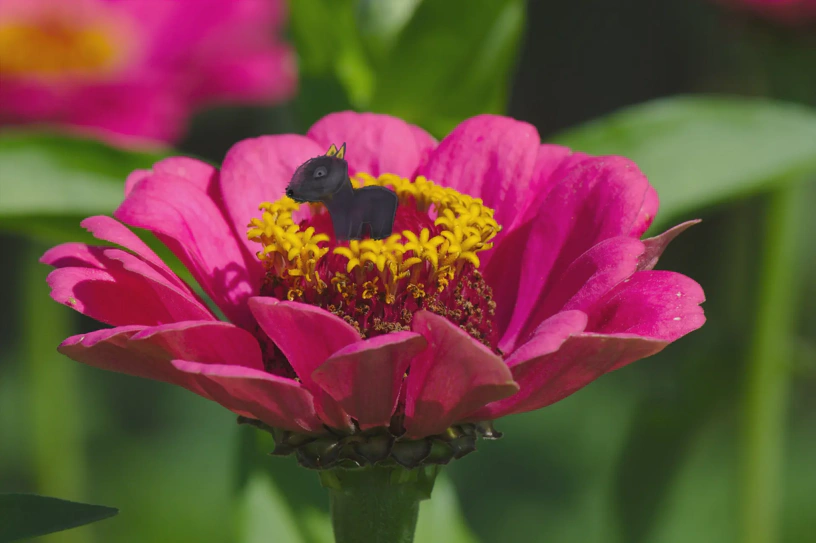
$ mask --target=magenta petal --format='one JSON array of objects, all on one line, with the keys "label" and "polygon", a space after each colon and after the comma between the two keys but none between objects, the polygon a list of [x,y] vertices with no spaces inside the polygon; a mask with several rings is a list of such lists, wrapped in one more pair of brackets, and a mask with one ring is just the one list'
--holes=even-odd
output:
[{"label": "magenta petal", "polygon": [[152,356],[131,347],[128,342],[131,337],[147,328],[143,326],[125,326],[116,328],[99,330],[86,334],[69,337],[58,348],[59,352],[78,362],[102,369],[182,386],[205,397],[209,397],[188,376],[174,368],[166,358]]},{"label": "magenta petal", "polygon": [[[151,286],[162,286],[157,291],[162,298],[170,313],[178,316],[173,320],[216,320],[210,311],[198,297],[181,281],[174,276],[170,280],[162,273],[141,258],[127,252],[114,248],[101,248],[102,255],[110,263],[104,267],[110,271],[121,265],[122,269],[138,274],[151,282]],[[175,303],[176,296],[182,297],[185,303],[179,304]]]},{"label": "magenta petal", "polygon": [[[114,326],[129,325],[154,325],[184,320],[214,320],[212,314],[189,294],[170,283],[158,272],[141,259],[118,249],[84,246],[97,260],[98,267],[78,267],[58,268],[49,275],[47,281],[52,290],[51,295],[54,300],[64,304],[90,317]],[[46,253],[45,259],[55,254]]]},{"label": "magenta petal", "polygon": [[251,368],[227,365],[205,364],[188,361],[174,360],[171,365],[190,377],[212,399],[228,409],[244,416],[250,416],[273,427],[303,433],[321,433],[322,425],[315,412],[311,394],[296,381],[276,376]]},{"label": "magenta petal", "polygon": [[654,237],[643,240],[645,251],[641,256],[639,260],[638,267],[638,271],[650,270],[654,268],[663,252],[670,243],[680,234],[690,227],[702,221],[698,219],[684,222]]},{"label": "magenta petal", "polygon": [[345,157],[349,164],[350,174],[367,173],[376,176],[387,173],[411,178],[434,144],[432,137],[419,136],[421,128],[412,126],[400,119],[381,114],[345,111],[327,115],[318,121],[309,129],[307,136],[316,142],[323,152],[333,143],[339,146],[345,142],[347,146]]},{"label": "magenta petal", "polygon": [[260,266],[249,271],[246,259],[252,256],[244,253],[243,246],[236,238],[217,205],[194,184],[180,177],[165,173],[158,173],[138,183],[115,213],[116,218],[132,226],[150,230],[163,241],[192,273],[198,283],[233,322],[250,327],[252,320],[246,308],[246,299],[254,293],[260,281]]},{"label": "magenta petal", "polygon": [[209,194],[213,191],[215,182],[219,171],[213,166],[204,162],[189,157],[177,156],[164,159],[154,164],[153,171],[157,173],[164,173],[183,178],[204,192]]},{"label": "magenta petal", "polygon": [[82,221],[79,225],[87,230],[97,239],[110,242],[118,245],[133,252],[145,261],[151,264],[164,274],[167,279],[186,291],[192,293],[189,287],[162,261],[160,257],[134,233],[128,228],[111,217],[105,216],[92,216]]},{"label": "magenta petal", "polygon": [[[499,347],[503,352],[512,352],[516,345],[544,320],[561,310],[583,310],[592,306],[616,285],[630,276],[636,271],[640,256],[644,251],[644,243],[634,238],[620,236],[602,241],[587,251],[568,266],[559,277],[550,276],[528,319],[516,318],[500,340]],[[517,322],[521,327],[515,328]]]},{"label": "magenta petal", "polygon": [[202,363],[243,366],[260,370],[264,369],[260,347],[256,338],[245,330],[229,323],[215,321],[215,322],[186,321],[168,324],[149,328],[135,335],[129,341],[133,347],[158,358],[195,360]]},{"label": "magenta petal", "polygon": [[442,317],[426,311],[420,311],[413,316],[412,327],[414,331],[423,335],[428,342],[428,348],[413,359],[406,383],[405,426],[409,437],[418,438],[441,433],[470,413],[491,402],[505,398],[515,393],[518,389],[509,369],[501,359],[458,327]]},{"label": "magenta petal", "polygon": [[284,354],[303,384],[315,397],[317,409],[323,419],[331,426],[339,428],[349,427],[350,423],[348,416],[340,407],[313,379],[313,372],[331,356],[344,347],[362,341],[359,333],[342,319],[320,308],[310,305],[296,302],[282,301],[267,297],[254,297],[249,300],[249,307],[262,329]]},{"label": "magenta petal", "polygon": [[674,272],[653,270],[637,272],[610,292],[592,308],[587,310],[589,317],[588,331],[603,334],[628,334],[669,341],[673,341],[702,326],[706,320],[700,304],[706,299],[699,283],[683,275]]},{"label": "magenta petal", "polygon": [[495,210],[495,218],[500,225],[509,225],[517,214],[524,208],[530,197],[532,177],[540,145],[539,135],[534,126],[510,118],[492,115],[481,115],[464,121],[442,140],[418,173],[435,182],[474,197],[482,198],[485,204]]},{"label": "magenta petal", "polygon": [[307,137],[296,135],[276,135],[244,140],[233,146],[227,154],[222,165],[220,180],[220,187],[225,207],[233,229],[243,245],[253,254],[261,248],[255,243],[246,238],[247,226],[253,217],[260,217],[259,206],[262,202],[274,201],[284,196],[284,191],[297,167],[307,160],[322,154],[326,151]]},{"label": "magenta petal", "polygon": [[473,420],[497,418],[511,414],[535,410],[554,403],[570,395],[604,374],[639,359],[656,354],[669,343],[659,340],[629,336],[614,336],[582,333],[568,337],[556,351],[552,351],[552,338],[546,339],[550,343],[541,354],[511,367],[513,377],[521,388],[517,395],[492,404],[470,416]]},{"label": "magenta petal", "polygon": [[394,332],[364,341],[351,344],[336,352],[312,374],[313,380],[335,399],[348,414],[355,419],[363,430],[379,426],[388,426],[397,404],[404,375],[412,358],[424,349],[427,343],[421,335],[410,332]]},{"label": "magenta petal", "polygon": [[[582,254],[603,240],[618,236],[629,236],[639,218],[647,192],[651,190],[648,181],[632,162],[622,157],[602,157],[582,160],[569,169],[564,180],[552,189],[529,226],[529,236],[514,247],[499,247],[507,262],[516,262],[520,269],[516,296],[501,299],[515,308],[507,329],[521,329],[550,280],[561,276],[567,267]],[[488,281],[495,281],[495,270],[485,270]],[[523,244],[523,253],[509,254],[508,249],[519,249]],[[494,256],[490,264],[494,266],[501,265]]]},{"label": "magenta petal", "polygon": [[362,341],[359,333],[342,319],[318,307],[297,302],[283,301],[268,297],[252,297],[249,302],[249,306],[259,325],[281,350],[303,383],[308,387],[314,385],[311,374],[331,356],[344,347]]}]

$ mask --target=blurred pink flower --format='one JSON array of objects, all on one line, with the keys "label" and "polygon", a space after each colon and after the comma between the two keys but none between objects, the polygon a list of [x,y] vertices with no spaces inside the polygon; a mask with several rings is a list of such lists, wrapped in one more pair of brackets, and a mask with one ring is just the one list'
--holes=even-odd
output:
[{"label": "blurred pink flower", "polygon": [[[305,135],[266,136],[237,143],[227,155],[220,170],[189,158],[170,158],[157,163],[151,171],[136,171],[126,180],[126,198],[113,216],[132,227],[150,230],[175,254],[230,322],[220,321],[207,304],[128,228],[110,217],[94,216],[81,223],[97,238],[120,248],[68,243],[49,250],[41,260],[57,268],[47,278],[55,300],[113,327],[68,338],[58,351],[92,366],[176,384],[268,426],[308,434],[385,427],[409,439],[437,435],[459,422],[486,420],[545,407],[575,392],[603,374],[657,352],[704,323],[702,289],[694,280],[674,272],[652,270],[667,243],[690,223],[681,225],[656,238],[640,240],[658,210],[658,196],[634,163],[622,157],[590,157],[556,145],[542,145],[534,126],[505,117],[484,115],[464,121],[439,143],[421,129],[390,116],[345,112],[326,116]],[[280,196],[297,166],[337,142],[347,142],[346,158],[356,183],[392,186],[400,198],[394,237],[336,244],[326,212]]]},{"label": "blurred pink flower", "polygon": [[723,4],[740,9],[752,12],[766,18],[772,19],[786,24],[795,25],[801,25],[811,23],[816,21],[816,0],[716,0]]},{"label": "blurred pink flower", "polygon": [[292,50],[275,37],[285,18],[285,3],[281,0],[0,0],[0,124],[49,123],[93,132],[117,139],[171,142],[181,137],[193,111],[214,103],[272,103],[292,96],[296,86],[296,69]]}]

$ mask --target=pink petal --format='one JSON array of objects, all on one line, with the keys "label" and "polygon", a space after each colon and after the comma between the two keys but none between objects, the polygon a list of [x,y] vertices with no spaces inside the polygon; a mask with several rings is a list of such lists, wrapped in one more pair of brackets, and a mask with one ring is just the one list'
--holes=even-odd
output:
[{"label": "pink petal", "polygon": [[[604,374],[639,359],[655,354],[664,348],[668,343],[664,341],[632,336],[615,336],[581,333],[566,338],[557,350],[551,351],[556,341],[548,337],[540,354],[518,363],[511,368],[513,377],[520,386],[520,392],[512,397],[496,402],[469,416],[470,420],[489,420],[512,414],[535,410],[556,402],[570,395]],[[563,335],[564,329],[558,335]]]},{"label": "pink petal", "polygon": [[408,124],[409,128],[413,134],[415,143],[420,152],[418,167],[424,166],[434,150],[438,145],[438,141],[423,129],[413,124]]},{"label": "pink petal", "polygon": [[100,269],[104,269],[107,265],[101,260],[103,248],[89,245],[78,242],[69,242],[52,247],[46,251],[39,261],[44,264],[52,266],[56,268],[77,267],[86,267]]},{"label": "pink petal", "polygon": [[[60,268],[49,274],[48,279],[52,298],[94,319],[116,326],[135,324],[142,325],[153,325],[185,320],[214,320],[212,314],[188,293],[180,290],[144,261],[119,249],[84,246],[88,253],[95,256],[98,267],[76,267]],[[44,260],[55,255],[46,253]],[[64,263],[64,259],[57,260]]]},{"label": "pink petal", "polygon": [[575,310],[569,310],[554,314],[538,326],[531,335],[528,341],[506,358],[506,364],[511,368],[525,363],[535,358],[557,351],[570,336],[579,334],[585,330],[588,320],[587,315],[581,311]]},{"label": "pink petal", "polygon": [[346,428],[350,426],[350,419],[335,400],[330,397],[313,379],[313,372],[330,357],[345,346],[362,341],[358,332],[352,327],[340,318],[320,308],[307,304],[278,300],[268,297],[254,297],[249,300],[249,307],[261,328],[281,350],[305,387],[315,396],[316,406],[321,417],[331,426],[338,428]]},{"label": "pink petal", "polygon": [[588,158],[584,153],[574,153],[570,148],[552,144],[541,144],[538,149],[532,178],[534,183],[532,192],[536,200],[543,201],[552,188],[562,179],[558,172],[569,166]]},{"label": "pink petal", "polygon": [[40,262],[59,268],[90,268],[107,271],[116,274],[122,271],[132,272],[148,281],[148,285],[156,289],[159,295],[168,294],[169,311],[176,314],[174,300],[183,299],[179,315],[189,315],[206,320],[214,319],[210,311],[186,285],[171,272],[169,277],[141,258],[121,250],[110,247],[94,246],[74,242],[59,245],[50,249],[41,257]]},{"label": "pink petal", "polygon": [[127,177],[125,184],[125,195],[126,197],[139,182],[152,176],[154,172],[170,174],[185,179],[206,193],[211,194],[218,172],[216,168],[202,161],[187,157],[177,156],[163,159],[156,163],[151,170],[136,170]]},{"label": "pink petal", "polygon": [[62,123],[92,128],[108,133],[135,136],[153,141],[170,143],[178,140],[184,131],[190,112],[190,104],[175,92],[171,85],[163,85],[144,70],[139,74],[123,80],[76,87],[75,91],[66,95],[55,92],[55,99],[61,101],[62,117],[58,121]]},{"label": "pink petal", "polygon": [[509,225],[515,216],[522,211],[530,197],[532,177],[540,145],[539,135],[534,126],[510,118],[492,115],[481,115],[464,121],[442,140],[418,173],[435,182],[474,197],[482,198],[485,204],[495,210],[495,218],[500,225]]},{"label": "pink petal", "polygon": [[668,230],[657,236],[644,240],[645,251],[641,256],[639,260],[638,267],[638,271],[649,270],[654,268],[663,252],[670,243],[680,234],[690,227],[702,221],[698,219],[684,222]]},{"label": "pink petal", "polygon": [[129,339],[147,328],[143,326],[124,326],[115,328],[100,330],[85,334],[69,337],[58,348],[59,352],[78,362],[102,369],[182,386],[205,397],[209,396],[185,374],[175,369],[165,357],[155,357],[133,348],[129,344]]},{"label": "pink petal", "polygon": [[180,288],[192,294],[191,289],[163,262],[159,256],[132,231],[111,217],[103,216],[93,216],[82,221],[80,225],[87,230],[97,239],[110,242],[118,245],[133,252],[142,259],[152,265],[158,270],[171,282]]},{"label": "pink petal", "polygon": [[193,158],[181,156],[177,156],[164,159],[154,164],[152,172],[169,174],[186,180],[204,192],[212,196],[217,181],[218,171],[214,166]]},{"label": "pink petal", "polygon": [[241,328],[225,322],[208,322],[184,321],[149,328],[133,336],[130,340],[130,346],[154,357],[168,360],[185,358],[195,360],[201,363],[242,366],[259,370],[264,369],[260,347],[256,338]]},{"label": "pink petal", "polygon": [[[108,260],[120,263],[123,269],[136,273],[158,284],[162,284],[175,294],[182,296],[187,303],[178,314],[195,316],[195,320],[216,320],[211,312],[183,281],[174,276],[170,280],[161,272],[141,258],[130,253],[114,248],[102,248],[102,255]],[[105,269],[110,269],[111,265],[107,265]],[[177,320],[186,320],[180,316]],[[170,311],[176,313],[175,308]]]},{"label": "pink petal", "polygon": [[677,273],[665,271],[640,271],[616,287],[592,307],[587,309],[590,320],[586,330],[602,334],[627,334],[647,337],[671,342],[702,326],[706,320],[700,304],[706,299],[699,284],[687,277]]},{"label": "pink petal", "polygon": [[273,427],[303,433],[319,433],[323,430],[321,422],[316,416],[311,395],[307,390],[294,380],[284,378],[246,367],[228,365],[206,364],[180,360],[173,360],[172,365],[189,377],[212,399],[228,409],[239,414],[257,419]]},{"label": "pink petal", "polygon": [[202,85],[197,89],[196,98],[206,102],[237,102],[261,104],[267,104],[291,97],[297,88],[297,64],[292,49],[286,46],[269,44],[265,48],[254,51],[242,51],[237,54],[213,56],[206,65],[202,66],[199,75]]},{"label": "pink petal", "polygon": [[633,224],[629,235],[639,238],[648,230],[657,214],[659,207],[659,198],[656,190],[650,185],[649,185],[644,196],[644,200],[639,211],[637,218]]},{"label": "pink petal", "polygon": [[516,228],[529,219],[528,214],[536,215],[537,209],[527,209],[533,205],[537,206],[541,204],[552,189],[561,178],[554,174],[567,162],[568,157],[573,161],[578,157],[586,156],[579,154],[574,155],[569,148],[551,144],[542,144],[538,148],[530,183],[528,196],[523,198],[518,212],[512,217],[512,221],[508,224],[501,224],[505,234]]},{"label": "pink petal", "polygon": [[[506,278],[509,270],[502,262],[517,260],[523,254],[532,229],[531,224],[537,217],[552,189],[563,181],[569,171],[577,164],[588,158],[586,154],[571,151],[565,147],[549,144],[542,144],[538,150],[530,185],[530,192],[523,200],[520,212],[513,217],[509,224],[501,224],[502,230],[494,240],[495,248],[481,254],[482,268],[494,290],[498,281],[491,281],[490,276]],[[520,269],[511,271],[512,280],[502,280],[506,284],[518,285]],[[516,295],[515,291],[502,295],[501,299],[514,299]],[[488,264],[497,253],[503,256],[492,265]],[[508,321],[511,315],[502,320]]]},{"label": "pink petal", "polygon": [[462,330],[444,318],[426,311],[420,311],[413,316],[412,329],[423,335],[428,342],[428,348],[414,358],[406,384],[405,425],[409,437],[417,438],[441,433],[468,414],[491,402],[513,395],[518,389],[509,369],[501,359]]},{"label": "pink petal", "polygon": [[[284,191],[297,167],[307,160],[326,152],[308,138],[300,135],[276,135],[244,140],[233,146],[224,159],[220,177],[220,187],[228,217],[232,228],[240,242],[254,255],[261,248],[258,244],[247,239],[247,226],[252,218],[261,216],[258,206],[263,202],[274,201],[284,196]],[[261,263],[256,263],[259,270]]]},{"label": "pink petal", "polygon": [[157,172],[153,176],[138,183],[115,213],[115,217],[132,226],[150,230],[163,241],[192,273],[196,280],[205,291],[233,322],[246,327],[253,323],[246,307],[246,301],[256,290],[260,282],[260,265],[249,270],[247,262],[252,256],[243,252],[243,246],[235,237],[217,205],[193,183],[175,175]]},{"label": "pink petal", "polygon": [[529,333],[547,318],[562,310],[583,310],[590,307],[620,282],[631,276],[636,270],[640,256],[645,250],[643,242],[633,238],[621,236],[605,240],[591,248],[568,266],[560,276],[550,276],[536,303],[531,307],[532,312],[525,321],[517,317],[501,338],[499,348],[504,352],[512,352],[519,341],[523,341]]},{"label": "pink petal", "polygon": [[[520,270],[516,296],[496,298],[514,308],[508,330],[521,329],[551,279],[562,275],[565,269],[582,254],[605,239],[630,235],[637,221],[646,195],[651,189],[646,178],[630,160],[620,157],[601,157],[580,161],[570,169],[566,178],[551,190],[537,216],[530,224],[527,240],[520,239],[518,244],[498,248],[502,253],[502,263],[494,256],[485,274],[491,285],[502,281],[500,268],[511,263]],[[513,253],[523,247],[523,253]]]},{"label": "pink petal", "polygon": [[377,176],[388,173],[411,178],[433,144],[432,138],[417,135],[421,129],[412,126],[400,119],[386,115],[371,113],[357,113],[350,111],[328,114],[313,125],[307,133],[308,137],[315,141],[324,153],[333,142],[338,146],[345,142],[347,146],[345,157],[348,162],[351,175],[362,172]]},{"label": "pink petal", "polygon": [[148,178],[153,175],[152,170],[148,170],[138,169],[140,170],[135,170],[128,175],[125,181],[125,188],[124,193],[126,197],[127,197],[136,185],[141,181]]},{"label": "pink petal", "polygon": [[412,358],[424,349],[427,343],[421,335],[410,332],[394,332],[364,341],[350,344],[336,352],[312,373],[312,379],[337,401],[348,414],[355,419],[363,430],[379,426],[388,426],[397,404],[404,375]]}]

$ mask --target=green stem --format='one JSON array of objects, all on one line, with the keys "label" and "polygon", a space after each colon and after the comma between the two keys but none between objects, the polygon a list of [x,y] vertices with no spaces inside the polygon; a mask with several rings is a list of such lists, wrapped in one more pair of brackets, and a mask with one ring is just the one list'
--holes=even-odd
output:
[{"label": "green stem", "polygon": [[336,543],[413,543],[421,499],[429,499],[438,467],[432,466],[410,470],[395,466],[354,469],[339,469],[320,472],[321,483],[329,489],[331,514]]},{"label": "green stem", "polygon": [[771,195],[765,233],[761,281],[753,340],[748,366],[744,405],[742,525],[744,543],[774,543],[779,541],[779,517],[784,438],[789,387],[792,331],[795,325],[795,279],[797,248],[796,240],[801,222],[799,217],[802,189],[796,186],[780,190]]},{"label": "green stem", "polygon": [[[70,500],[83,500],[86,475],[83,446],[80,385],[75,365],[56,351],[57,345],[72,333],[71,312],[50,299],[45,279],[49,269],[37,261],[45,249],[33,241],[23,255],[23,309],[22,320],[24,359],[26,367],[28,394],[27,412],[29,419],[31,461],[38,493]],[[90,532],[86,529],[68,531],[50,536],[52,541],[63,543],[89,541]]]},{"label": "green stem", "polygon": [[[744,412],[741,514],[742,541],[746,543],[778,543],[781,539],[779,519],[782,495],[782,476],[792,353],[792,343],[797,305],[795,284],[796,280],[798,245],[797,237],[802,229],[802,203],[806,201],[805,188],[792,185],[774,192],[770,197],[765,229],[764,249],[754,331],[747,369]],[[816,88],[816,78],[811,67],[816,59],[816,41],[812,36],[761,26],[751,34],[753,59],[765,81],[768,94],[772,98],[812,104]]]}]

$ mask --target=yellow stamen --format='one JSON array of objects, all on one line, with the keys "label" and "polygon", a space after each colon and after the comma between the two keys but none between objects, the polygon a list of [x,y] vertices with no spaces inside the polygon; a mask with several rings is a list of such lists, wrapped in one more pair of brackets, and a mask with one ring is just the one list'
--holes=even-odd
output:
[{"label": "yellow stamen", "polygon": [[373,281],[366,281],[363,285],[362,299],[370,299],[374,297],[379,291],[377,285],[379,278],[375,277]]},{"label": "yellow stamen", "polygon": [[[434,225],[440,228],[440,235],[432,235],[431,230],[424,227],[418,234],[407,230],[383,240],[352,240],[346,245],[333,248],[332,254],[346,259],[345,274],[336,273],[331,279],[332,286],[347,299],[356,296],[355,284],[362,285],[362,298],[371,299],[383,289],[387,303],[393,303],[401,281],[406,278],[412,287],[409,291],[414,298],[426,296],[426,288],[435,288],[440,292],[445,290],[463,265],[468,264],[478,267],[481,261],[476,253],[492,248],[491,241],[501,229],[493,218],[493,210],[484,206],[483,201],[440,186],[422,177],[411,181],[388,173],[377,178],[360,173],[351,180],[355,186],[387,186],[395,191],[402,205],[412,205],[426,212],[432,209],[436,214]],[[316,271],[320,261],[330,250],[324,245],[330,238],[324,234],[316,234],[312,226],[303,230],[293,221],[292,214],[300,206],[286,196],[273,203],[265,203],[260,206],[262,218],[253,218],[248,226],[248,238],[262,244],[263,248],[257,255],[278,273],[286,271],[289,276],[317,286],[318,292],[325,288]],[[431,280],[429,287],[415,283],[423,269]]]}]

